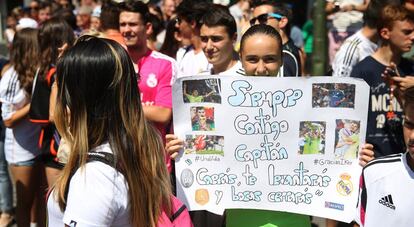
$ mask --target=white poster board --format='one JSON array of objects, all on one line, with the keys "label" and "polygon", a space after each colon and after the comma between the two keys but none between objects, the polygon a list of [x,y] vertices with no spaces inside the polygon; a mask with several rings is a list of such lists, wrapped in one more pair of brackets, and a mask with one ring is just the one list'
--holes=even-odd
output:
[{"label": "white poster board", "polygon": [[178,79],[173,86],[173,113],[175,134],[185,141],[185,147],[176,161],[177,194],[190,210],[206,210],[220,214],[227,208],[242,208],[284,211],[324,217],[349,222],[354,218],[358,192],[358,186],[361,169],[358,163],[357,155],[360,145],[365,139],[367,118],[369,87],[365,82],[351,78],[313,77],[309,78],[282,78],[223,76],[196,76]]}]

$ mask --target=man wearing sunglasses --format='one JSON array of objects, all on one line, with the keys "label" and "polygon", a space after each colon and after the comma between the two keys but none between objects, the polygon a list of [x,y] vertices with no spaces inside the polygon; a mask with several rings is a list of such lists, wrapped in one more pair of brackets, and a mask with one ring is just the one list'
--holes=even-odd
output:
[{"label": "man wearing sunglasses", "polygon": [[35,0],[31,1],[28,8],[29,8],[30,19],[31,18],[35,20],[38,21],[39,7],[39,2]]},{"label": "man wearing sunglasses", "polygon": [[277,2],[273,0],[263,0],[255,2],[253,6],[253,17],[250,21],[250,25],[259,24],[266,24],[271,26],[277,30],[282,38],[283,48],[283,75],[289,77],[294,77],[301,76],[301,64],[300,60],[299,49],[294,45],[293,41],[289,38],[288,34],[290,34],[290,26],[289,21],[291,17],[291,13],[285,5]]}]

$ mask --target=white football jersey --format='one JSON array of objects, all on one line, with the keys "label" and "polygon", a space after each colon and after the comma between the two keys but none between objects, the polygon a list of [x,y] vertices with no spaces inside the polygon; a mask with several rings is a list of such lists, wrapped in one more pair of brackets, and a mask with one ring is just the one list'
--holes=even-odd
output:
[{"label": "white football jersey", "polygon": [[361,178],[358,205],[357,206],[357,216],[356,220],[361,226],[368,227],[393,226],[404,227],[410,227],[414,226],[414,216],[412,212],[412,208],[414,204],[414,173],[407,163],[407,157],[408,153],[403,154],[395,154],[376,159],[369,163],[364,168]]},{"label": "white football jersey", "polygon": [[368,38],[364,36],[360,30],[356,33],[345,40],[336,54],[332,64],[333,73],[332,76],[343,77],[349,77],[351,73],[354,66],[368,56],[373,54],[377,48],[377,44],[373,43]]}]

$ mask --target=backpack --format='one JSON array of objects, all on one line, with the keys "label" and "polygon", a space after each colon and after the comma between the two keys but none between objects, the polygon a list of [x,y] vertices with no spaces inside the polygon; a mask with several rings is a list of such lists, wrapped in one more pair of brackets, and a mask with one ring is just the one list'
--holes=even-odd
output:
[{"label": "backpack", "polygon": [[[31,102],[29,113],[29,120],[33,123],[42,125],[40,134],[38,140],[38,148],[45,154],[50,154],[54,157],[56,157],[59,144],[60,140],[60,136],[56,129],[54,125],[49,123],[49,102],[52,84],[56,73],[56,67],[51,67],[46,74],[45,78],[41,78],[39,74],[39,68],[37,71],[33,83]],[[58,167],[62,168],[63,166]]]},{"label": "backpack", "polygon": [[34,79],[33,84],[31,99],[31,104],[29,112],[29,120],[34,123],[45,124],[49,124],[49,102],[52,84],[54,80],[54,76],[56,72],[56,67],[51,67],[48,71],[44,78],[39,74],[39,68],[37,71]]},{"label": "backpack", "polygon": [[[193,227],[193,225],[188,211],[186,207],[179,199],[172,195],[171,196],[172,214],[167,214],[164,210],[159,218],[158,222],[157,227]],[[118,170],[119,168],[118,166],[114,166],[114,159],[113,154],[105,152],[89,152],[88,155],[87,162],[98,161],[110,166]],[[70,187],[70,178],[69,183],[66,188],[65,195],[65,200],[67,199],[69,187]],[[71,178],[75,172],[74,170],[70,177]]]},{"label": "backpack", "polygon": [[172,215],[168,215],[163,211],[160,217],[159,218],[157,226],[160,227],[193,227],[193,225],[188,211],[186,207],[179,199],[172,195],[171,197],[172,211]]}]

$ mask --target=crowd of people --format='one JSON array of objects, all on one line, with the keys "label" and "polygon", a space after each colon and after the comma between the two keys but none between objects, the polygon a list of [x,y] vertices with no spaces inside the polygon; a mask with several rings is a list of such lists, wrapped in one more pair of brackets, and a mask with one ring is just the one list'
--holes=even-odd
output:
[{"label": "crowd of people", "polygon": [[[5,227],[15,222],[20,226],[208,226],[260,226],[268,224],[280,226],[311,226],[310,217],[303,215],[273,211],[228,209],[223,216],[204,211],[188,212],[183,204],[174,196],[173,161],[183,150],[216,150],[222,152],[222,138],[180,138],[173,134],[172,119],[172,85],[177,78],[198,75],[295,77],[308,75],[312,57],[312,18],[306,22],[302,31],[292,24],[295,14],[289,5],[275,0],[240,0],[231,6],[218,5],[206,0],[162,0],[158,2],[95,0],[69,1],[65,0],[47,1],[33,0],[27,8],[16,7],[9,14],[5,34],[10,52],[9,59],[2,59],[0,87],[1,115],[3,124],[0,143],[0,227]],[[370,87],[367,133],[366,140],[359,153],[360,164],[364,167],[361,179],[357,223],[363,226],[410,226],[413,219],[409,212],[411,197],[408,190],[414,189],[414,111],[414,63],[402,56],[411,50],[414,40],[414,26],[413,1],[385,0],[326,0],[332,76],[362,78]],[[352,107],[354,102],[351,92],[356,89],[342,84],[320,85],[313,101],[315,107]],[[185,101],[221,102],[215,95],[222,87],[212,79],[193,86],[184,87]],[[309,127],[302,133],[305,139],[300,153],[323,153],[320,143],[311,151],[311,140],[321,140],[318,132],[326,130],[322,127]],[[205,131],[214,130],[214,116],[207,115],[208,109],[194,107],[194,128]],[[343,122],[343,126],[338,127],[338,141],[346,142],[350,134],[346,130],[358,133],[359,125],[354,122]],[[400,207],[390,214],[377,199],[390,195],[383,203]],[[327,227],[338,226],[335,220],[327,220]],[[15,208],[13,201],[13,188],[16,194]],[[344,156],[345,152],[337,150],[338,156]]]}]

